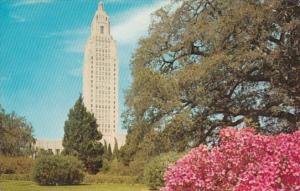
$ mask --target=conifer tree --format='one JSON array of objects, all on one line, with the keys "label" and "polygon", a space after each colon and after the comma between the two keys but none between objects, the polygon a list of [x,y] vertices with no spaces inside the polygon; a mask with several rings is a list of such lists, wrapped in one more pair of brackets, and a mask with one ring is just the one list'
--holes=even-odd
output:
[{"label": "conifer tree", "polygon": [[111,146],[109,143],[107,151],[108,156],[108,160],[112,160],[113,156]]},{"label": "conifer tree", "polygon": [[105,140],[104,142],[104,155],[106,155],[108,150],[107,142]]},{"label": "conifer tree", "polygon": [[113,151],[113,158],[118,158],[119,148],[118,147],[118,143],[116,139],[115,138],[115,143]]},{"label": "conifer tree", "polygon": [[102,165],[103,146],[100,142],[102,135],[97,129],[98,125],[97,126],[96,120],[92,113],[88,112],[84,105],[82,95],[76,102],[73,108],[71,108],[69,113],[68,118],[65,122],[64,130],[65,132],[63,140],[64,152],[66,154],[75,156],[82,160],[84,164],[86,169],[88,173],[94,174],[98,172]]}]

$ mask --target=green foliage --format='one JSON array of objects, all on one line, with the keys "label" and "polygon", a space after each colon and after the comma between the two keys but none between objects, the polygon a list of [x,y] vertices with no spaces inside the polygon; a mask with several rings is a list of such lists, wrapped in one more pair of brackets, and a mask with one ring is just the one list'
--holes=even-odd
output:
[{"label": "green foliage", "polygon": [[101,133],[97,130],[98,124],[97,126],[96,120],[93,114],[89,113],[84,106],[82,97],[80,96],[73,108],[69,111],[68,119],[65,123],[64,130],[65,130],[64,139],[63,137],[64,154],[72,155],[78,157],[84,164],[87,171],[92,174],[96,174],[102,166],[103,147],[100,141],[102,137]]},{"label": "green foliage", "polygon": [[31,181],[32,179],[32,175],[30,174],[0,174],[0,180],[3,181],[8,180],[23,181]]},{"label": "green foliage", "polygon": [[[126,145],[120,148],[119,157],[122,162],[126,165],[129,166],[131,162],[135,161],[133,162],[136,164],[132,166],[136,171],[141,172],[140,166],[144,163],[146,163],[148,159],[160,153],[165,152],[165,144],[161,144],[164,140],[160,138],[159,134],[150,129],[146,126],[137,126],[139,127],[130,128],[128,129],[128,133],[126,137]],[[146,137],[145,135],[150,135]]]},{"label": "green foliage", "polygon": [[32,158],[24,157],[10,157],[0,156],[0,174],[29,174],[34,164],[34,160]]},{"label": "green foliage", "polygon": [[145,160],[164,152],[172,151],[181,152],[203,143],[217,144],[218,138],[218,132],[222,127],[252,125],[256,127],[260,133],[274,134],[281,132],[291,132],[295,131],[300,120],[300,40],[300,27],[299,23],[300,9],[298,1],[275,0],[261,1],[253,0],[213,1],[191,0],[182,1],[180,5],[172,4],[158,10],[154,15],[154,19],[149,29],[149,35],[139,41],[139,46],[132,58],[132,68],[133,82],[127,94],[126,103],[128,109],[124,114],[124,123],[128,130],[126,144],[121,148],[120,157],[124,164],[131,166],[132,163],[142,164],[141,157]]},{"label": "green foliage", "polygon": [[113,155],[110,144],[108,146],[105,140],[104,142],[104,147],[103,151],[104,149],[103,160],[103,165],[102,170],[105,171],[109,170],[109,167],[111,162],[113,158]]},{"label": "green foliage", "polygon": [[117,140],[115,137],[114,141],[115,139],[115,142],[113,150],[113,158],[117,158],[118,160],[119,156],[119,149]]},{"label": "green foliage", "polygon": [[107,158],[110,160],[112,160],[113,156],[112,151],[110,143],[108,146],[107,153]]},{"label": "green foliage", "polygon": [[130,172],[131,175],[135,175],[138,176],[138,181],[143,182],[143,171],[146,164],[148,164],[148,163],[150,159],[146,157],[140,152],[135,156],[134,161],[130,162],[129,166]]},{"label": "green foliage", "polygon": [[32,154],[33,152],[32,145],[34,144],[35,140],[33,136],[33,129],[30,123],[27,122],[25,118],[18,116],[14,113],[9,114],[4,111],[0,105],[0,138],[1,136],[0,143],[0,155],[11,156],[27,156]]},{"label": "green foliage", "polygon": [[36,157],[36,158],[44,156],[54,155],[52,151],[43,149],[37,149],[36,153],[35,151]]},{"label": "green foliage", "polygon": [[174,152],[169,152],[171,153],[165,153],[153,158],[145,167],[144,172],[144,181],[147,186],[151,189],[158,189],[164,185],[164,181],[163,179],[164,173],[169,166],[174,164],[182,155]]},{"label": "green foliage", "polygon": [[112,175],[102,174],[99,174],[95,175],[86,175],[84,181],[84,183],[89,184],[100,184],[104,183],[119,184],[134,184],[138,183],[137,181],[137,177],[133,176],[126,176]]},{"label": "green foliage", "polygon": [[63,185],[78,184],[82,182],[84,177],[83,169],[83,165],[81,161],[80,161],[76,158],[72,156],[64,156],[54,155],[52,156],[45,156],[38,159],[37,159],[33,172],[33,177],[36,182],[42,185]]},{"label": "green foliage", "polygon": [[110,169],[111,161],[110,162],[107,158],[103,158],[103,162],[101,170],[101,172],[106,172]]},{"label": "green foliage", "polygon": [[[113,174],[115,173],[111,173],[112,168],[113,168],[117,165],[115,164],[119,164],[118,159],[117,161],[118,155],[118,146],[115,138],[114,152],[112,152],[110,144],[108,146],[105,140],[104,144],[104,148],[103,161],[102,172]],[[122,170],[119,169],[118,168],[116,172],[122,172],[114,175],[123,175]],[[128,175],[130,173],[125,173],[125,175]]]},{"label": "green foliage", "polygon": [[105,153],[103,156],[103,165],[101,171],[103,173],[111,175],[123,176],[127,176],[134,175],[132,176],[138,175],[133,173],[132,174],[132,169],[130,169],[130,167],[125,165],[117,159],[117,157],[114,152],[113,158],[110,160],[109,160],[105,157]]}]

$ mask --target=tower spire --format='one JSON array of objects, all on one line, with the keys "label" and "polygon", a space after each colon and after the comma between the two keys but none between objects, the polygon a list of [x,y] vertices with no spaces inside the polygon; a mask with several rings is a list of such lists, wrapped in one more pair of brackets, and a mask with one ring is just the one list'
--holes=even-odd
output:
[{"label": "tower spire", "polygon": [[100,1],[98,6],[99,8],[99,10],[104,11],[104,3],[101,1]]}]

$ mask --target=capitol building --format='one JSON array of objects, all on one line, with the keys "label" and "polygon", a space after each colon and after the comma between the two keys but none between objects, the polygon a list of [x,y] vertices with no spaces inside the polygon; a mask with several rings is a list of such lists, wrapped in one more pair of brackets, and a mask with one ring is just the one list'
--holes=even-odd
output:
[{"label": "capitol building", "polygon": [[[119,127],[119,99],[118,95],[119,83],[119,66],[117,52],[117,45],[111,34],[110,27],[110,18],[104,10],[103,2],[99,2],[98,9],[95,14],[91,26],[91,31],[89,39],[87,41],[84,52],[83,73],[83,98],[84,104],[89,112],[93,113],[97,121],[98,129],[103,134],[102,141],[105,142],[113,147],[116,140],[119,147],[125,144],[125,133],[122,134],[118,131]],[[38,141],[37,148],[58,152],[62,150],[61,141],[44,141]]]},{"label": "capitol building", "polygon": [[98,125],[98,130],[102,133],[103,137],[102,139],[113,146],[116,139],[119,145],[123,145],[125,140],[122,136],[118,134],[119,120],[119,104],[118,100],[119,78],[119,71],[117,51],[117,47],[116,42],[111,35],[110,26],[110,20],[104,9],[103,3],[100,3],[93,19],[91,29],[91,34],[85,47],[83,73],[83,99],[87,110],[94,114]]}]

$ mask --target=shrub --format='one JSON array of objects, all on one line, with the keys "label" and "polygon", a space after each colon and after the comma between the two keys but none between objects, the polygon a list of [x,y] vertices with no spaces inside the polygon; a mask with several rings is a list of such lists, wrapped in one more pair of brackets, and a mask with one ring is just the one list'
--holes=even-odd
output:
[{"label": "shrub", "polygon": [[145,166],[144,171],[144,183],[153,190],[163,186],[164,181],[163,180],[163,176],[165,171],[169,166],[174,164],[182,155],[174,152],[169,152],[171,153],[165,153],[158,156],[154,158]]},{"label": "shrub", "polygon": [[29,174],[34,164],[34,160],[30,158],[26,157],[9,157],[1,156],[0,159],[0,174]]},{"label": "shrub", "polygon": [[81,183],[84,177],[83,169],[83,165],[79,160],[74,157],[70,156],[61,156],[55,155],[57,156],[45,156],[38,159],[34,168],[33,175],[34,180],[38,183],[44,185],[60,185],[77,184]]},{"label": "shrub", "polygon": [[31,181],[31,174],[1,174],[0,176],[0,180],[8,180],[23,181]]},{"label": "shrub", "polygon": [[141,184],[144,180],[143,179],[143,173],[145,165],[148,164],[149,160],[148,158],[145,158],[149,156],[146,156],[137,154],[134,159],[135,160],[131,161],[129,165],[130,173],[132,175],[138,176],[138,180]]},{"label": "shrub", "polygon": [[136,176],[122,176],[112,175],[102,174],[98,174],[96,175],[86,175],[84,181],[84,183],[89,184],[99,184],[104,183],[121,184],[134,184],[138,183],[137,178]]},{"label": "shrub", "polygon": [[102,166],[101,170],[102,172],[106,172],[109,171],[111,165],[111,161],[107,160],[109,159],[104,158],[102,162]]},{"label": "shrub", "polygon": [[272,136],[256,135],[253,129],[248,128],[239,130],[232,128],[225,128],[220,133],[221,140],[219,146],[215,147],[210,150],[205,146],[202,145],[197,148],[191,150],[188,155],[178,161],[176,165],[168,169],[164,176],[165,184],[163,191],[179,190],[183,191],[198,190],[205,190],[209,191],[218,190],[248,191],[253,190],[280,190],[284,191],[293,190],[300,190],[300,131],[290,134],[283,134]]},{"label": "shrub", "polygon": [[120,176],[128,176],[132,175],[131,170],[128,166],[126,166],[121,162],[116,159],[113,159],[111,162],[110,160],[109,167],[108,171],[105,172],[106,174]]}]

